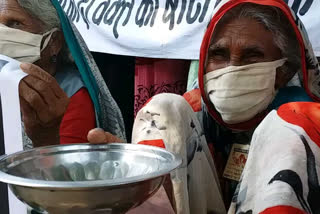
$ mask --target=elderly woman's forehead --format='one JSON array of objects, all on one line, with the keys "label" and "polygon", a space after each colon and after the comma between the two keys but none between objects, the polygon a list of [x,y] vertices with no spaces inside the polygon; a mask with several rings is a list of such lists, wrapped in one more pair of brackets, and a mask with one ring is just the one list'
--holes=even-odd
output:
[{"label": "elderly woman's forehead", "polygon": [[[275,44],[282,46],[284,46],[286,42],[282,40],[285,38],[296,40],[296,36],[290,23],[288,19],[284,14],[282,10],[276,7],[265,5],[256,4],[250,3],[243,3],[233,8],[226,12],[223,16],[218,22],[214,30],[211,42],[220,31],[224,29],[229,24],[227,23],[233,22],[237,20],[250,20],[255,23],[260,25],[260,31],[268,31],[272,33],[272,36],[275,41]],[[252,31],[252,34],[260,33]],[[240,31],[239,31],[241,33],[245,33]]]},{"label": "elderly woman's forehead", "polygon": [[[43,28],[43,22],[38,18],[34,16],[27,10],[22,6],[18,0],[0,0],[0,23],[9,26],[7,27],[12,27],[17,28],[21,30],[26,31],[33,33],[42,33],[44,29]],[[30,1],[28,0],[22,0],[25,1]]]},{"label": "elderly woman's forehead", "polygon": [[0,0],[0,9],[18,9],[23,10],[23,9],[19,4],[17,0]]},{"label": "elderly woman's forehead", "polygon": [[15,18],[18,18],[22,16],[24,16],[24,18],[32,18],[32,16],[22,7],[20,5],[17,0],[0,0],[0,17],[1,15],[6,16],[18,16]]}]

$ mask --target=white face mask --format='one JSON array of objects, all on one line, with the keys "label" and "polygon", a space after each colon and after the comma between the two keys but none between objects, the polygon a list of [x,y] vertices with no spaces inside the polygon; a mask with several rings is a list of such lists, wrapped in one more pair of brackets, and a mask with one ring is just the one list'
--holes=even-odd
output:
[{"label": "white face mask", "polygon": [[205,91],[210,100],[214,105],[216,109],[220,114],[224,122],[230,124],[234,124],[246,121],[251,119],[260,112],[264,111],[273,100],[275,96],[275,89],[276,69],[285,63],[286,59],[281,59],[276,61],[270,62],[257,63],[243,66],[231,66],[221,69],[215,70],[204,75]]},{"label": "white face mask", "polygon": [[[55,28],[48,32],[42,35],[38,34],[35,34],[20,30],[16,29],[10,28],[0,23],[0,54],[4,55],[17,60],[23,62],[33,63],[40,59],[41,53],[47,46],[50,40],[51,40],[52,34],[59,29]],[[45,39],[43,42],[43,37]]]}]

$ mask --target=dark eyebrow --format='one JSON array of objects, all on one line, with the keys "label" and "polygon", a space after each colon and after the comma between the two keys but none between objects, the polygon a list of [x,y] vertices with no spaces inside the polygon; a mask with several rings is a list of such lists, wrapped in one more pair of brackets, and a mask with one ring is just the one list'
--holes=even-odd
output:
[{"label": "dark eyebrow", "polygon": [[250,46],[246,47],[241,50],[242,54],[242,56],[247,56],[254,55],[263,57],[264,55],[264,51],[261,47],[255,46]]},{"label": "dark eyebrow", "polygon": [[227,47],[223,45],[216,43],[212,43],[214,44],[210,44],[209,49],[210,50],[218,50],[216,49],[220,50],[227,49]]},{"label": "dark eyebrow", "polygon": [[214,54],[221,53],[228,54],[229,52],[229,48],[223,45],[219,44],[213,44],[209,46],[208,53],[209,55]]},{"label": "dark eyebrow", "polygon": [[15,11],[14,13],[6,13],[5,15],[7,19],[19,20],[20,22],[20,20],[23,21],[25,20],[25,17],[20,13]]}]

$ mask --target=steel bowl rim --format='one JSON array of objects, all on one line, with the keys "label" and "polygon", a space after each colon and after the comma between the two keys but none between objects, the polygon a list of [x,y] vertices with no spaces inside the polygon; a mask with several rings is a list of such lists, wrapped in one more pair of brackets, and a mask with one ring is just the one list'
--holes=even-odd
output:
[{"label": "steel bowl rim", "polygon": [[143,175],[135,176],[127,178],[123,178],[112,180],[113,179],[107,180],[83,181],[49,181],[39,180],[33,179],[23,178],[5,173],[0,168],[0,182],[6,183],[10,185],[15,185],[19,186],[37,188],[60,189],[81,189],[107,187],[113,187],[123,185],[127,185],[135,183],[155,179],[164,176],[168,174],[172,171],[178,168],[182,163],[181,157],[166,150],[161,148],[152,146],[136,144],[119,143],[99,144],[92,144],[85,143],[81,144],[59,145],[49,146],[36,148],[31,150],[18,152],[10,155],[5,155],[0,158],[0,163],[5,160],[9,158],[17,155],[42,149],[52,149],[63,146],[64,148],[78,146],[82,147],[87,146],[95,146],[98,148],[119,146],[132,147],[132,145],[147,149],[150,149],[151,146],[153,150],[157,150],[166,154],[172,157],[172,162],[171,166],[166,169],[161,170]]}]

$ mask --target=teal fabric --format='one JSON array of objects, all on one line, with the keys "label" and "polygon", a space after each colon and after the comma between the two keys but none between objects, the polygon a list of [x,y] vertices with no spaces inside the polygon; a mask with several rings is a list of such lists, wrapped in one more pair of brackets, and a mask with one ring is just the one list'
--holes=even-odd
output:
[{"label": "teal fabric", "polygon": [[276,109],[277,109],[282,105],[286,103],[293,102],[313,102],[313,100],[311,99],[303,88],[296,86],[292,86],[290,87],[280,88],[275,98],[268,108],[271,110]]},{"label": "teal fabric", "polygon": [[53,4],[57,11],[58,15],[60,19],[61,25],[67,45],[74,59],[79,71],[83,81],[88,91],[93,102],[98,119],[97,123],[98,125],[101,118],[101,111],[98,99],[98,94],[99,90],[94,77],[93,76],[89,66],[85,59],[83,52],[78,43],[68,18],[61,7],[58,1],[56,0],[51,0]]},{"label": "teal fabric", "polygon": [[123,117],[119,107],[115,101],[94,60],[91,54],[82,37],[73,23],[71,23],[66,15],[60,5],[59,0],[51,0],[52,3],[56,10],[60,20],[63,33],[70,52],[73,57],[75,64],[83,82],[89,93],[95,108],[97,126],[114,135],[118,137],[124,141],[126,141],[126,135]]}]

